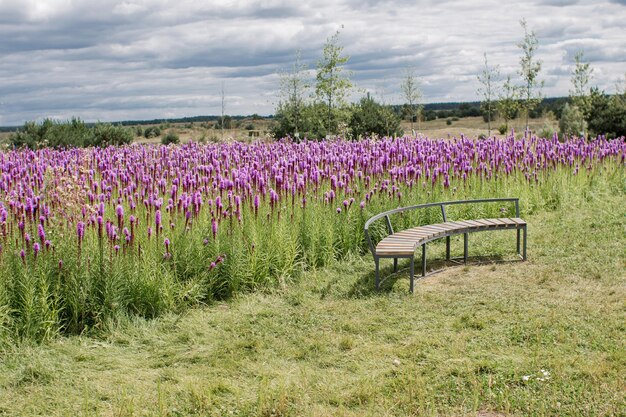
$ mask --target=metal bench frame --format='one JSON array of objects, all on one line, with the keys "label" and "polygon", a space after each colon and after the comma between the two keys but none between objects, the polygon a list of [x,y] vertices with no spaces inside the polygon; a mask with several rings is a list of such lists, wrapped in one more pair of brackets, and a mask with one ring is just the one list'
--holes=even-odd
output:
[{"label": "metal bench frame", "polygon": [[[414,263],[415,253],[408,255],[377,255],[376,250],[368,231],[370,225],[374,222],[384,217],[386,221],[388,234],[393,236],[394,232],[389,216],[403,212],[425,208],[435,207],[439,206],[441,210],[443,221],[447,223],[446,206],[454,205],[482,203],[505,202],[514,202],[515,206],[516,218],[520,218],[519,203],[519,198],[492,198],[490,199],[464,200],[430,203],[404,207],[380,213],[368,219],[364,226],[365,237],[371,252],[374,258],[376,271],[376,289],[379,289],[380,281],[379,262],[381,258],[394,258],[394,272],[397,272],[398,258],[410,259],[410,292],[413,293],[414,287]],[[447,231],[442,234],[426,239],[421,242],[422,250],[422,277],[426,277],[426,243],[435,240],[446,237],[446,260],[450,262],[450,237],[454,235],[464,234],[464,253],[463,260],[466,264],[468,257],[468,237],[469,233],[484,231],[505,230],[517,230],[517,253],[524,262],[527,258],[527,224],[517,225],[495,226],[489,226],[475,230],[461,229]],[[520,234],[523,233],[523,242],[522,251],[520,254]],[[479,219],[469,219],[472,220],[481,220]]]}]

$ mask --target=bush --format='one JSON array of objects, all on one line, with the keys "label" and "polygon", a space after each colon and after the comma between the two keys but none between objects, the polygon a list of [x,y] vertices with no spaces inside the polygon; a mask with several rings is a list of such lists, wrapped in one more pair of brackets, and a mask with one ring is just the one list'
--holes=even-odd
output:
[{"label": "bush", "polygon": [[135,129],[135,136],[138,137],[142,137],[144,132],[143,133],[143,128],[140,126],[136,126]]},{"label": "bush", "polygon": [[157,137],[161,135],[161,129],[157,126],[151,126],[144,129],[144,137],[150,139],[148,138],[152,138]]},{"label": "bush", "polygon": [[505,135],[506,134],[508,130],[508,126],[505,124],[499,126],[498,130],[501,135]]},{"label": "bush", "polygon": [[576,105],[571,105],[568,103],[566,103],[562,110],[561,117],[559,121],[559,128],[560,132],[564,135],[571,136],[577,136],[582,134],[585,129],[585,122],[582,113]]},{"label": "bush", "polygon": [[173,132],[169,132],[161,139],[161,143],[165,145],[174,144],[178,144],[180,140],[178,135]]},{"label": "bush", "polygon": [[36,149],[44,147],[64,148],[71,147],[81,147],[93,145],[93,131],[87,127],[83,121],[75,117],[69,121],[63,122],[54,121],[50,119],[46,119],[40,124],[33,122],[26,122],[23,129],[16,132],[9,138],[9,142],[16,147],[27,147],[31,149]]},{"label": "bush", "polygon": [[105,147],[111,145],[122,145],[131,143],[134,138],[133,133],[131,130],[120,125],[116,126],[106,123],[97,123],[93,129],[93,134],[92,145],[94,146]]},{"label": "bush", "polygon": [[255,127],[253,123],[249,123],[245,126],[245,130],[255,130]]},{"label": "bush", "polygon": [[450,118],[449,117],[446,121],[446,125],[452,125],[452,119]]},{"label": "bush", "polygon": [[359,103],[352,108],[352,112],[349,124],[350,129],[354,138],[369,136],[375,134],[381,136],[399,136],[403,133],[400,127],[400,118],[388,107],[375,102],[369,95],[361,99]]}]

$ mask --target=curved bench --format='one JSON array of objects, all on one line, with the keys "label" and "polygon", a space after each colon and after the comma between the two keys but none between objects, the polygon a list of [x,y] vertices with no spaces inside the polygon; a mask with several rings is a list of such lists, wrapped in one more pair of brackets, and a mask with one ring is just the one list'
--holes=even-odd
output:
[{"label": "curved bench", "polygon": [[[517,230],[517,254],[521,256],[522,260],[526,260],[527,234],[527,223],[519,217],[519,198],[495,198],[493,199],[467,200],[432,203],[400,208],[384,212],[371,217],[365,224],[364,229],[366,240],[374,258],[376,270],[376,286],[377,290],[380,284],[379,269],[379,259],[384,258],[394,258],[394,271],[397,271],[397,263],[399,258],[410,258],[410,290],[412,294],[414,287],[414,254],[418,246],[422,245],[422,276],[426,276],[426,243],[446,236],[446,260],[450,260],[450,237],[455,235],[464,234],[464,253],[463,260],[467,263],[468,251],[468,235],[477,231]],[[495,218],[454,221],[447,221],[446,206],[462,204],[489,203],[496,202],[514,202],[516,216],[512,218]],[[391,223],[390,216],[401,212],[440,206],[443,222],[439,223],[411,228],[395,233]],[[384,217],[389,235],[384,238],[374,247],[368,229],[371,224]],[[523,249],[520,255],[520,232],[523,232]]]}]

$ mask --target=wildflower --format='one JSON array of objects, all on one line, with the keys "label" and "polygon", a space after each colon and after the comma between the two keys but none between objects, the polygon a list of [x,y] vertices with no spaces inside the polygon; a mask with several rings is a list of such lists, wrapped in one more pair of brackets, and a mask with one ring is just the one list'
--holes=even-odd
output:
[{"label": "wildflower", "polygon": [[41,243],[45,242],[46,235],[43,227],[42,224],[38,224],[38,236],[40,240]]},{"label": "wildflower", "polygon": [[218,226],[216,221],[215,218],[212,218],[212,229],[213,237],[215,240],[218,230]]}]

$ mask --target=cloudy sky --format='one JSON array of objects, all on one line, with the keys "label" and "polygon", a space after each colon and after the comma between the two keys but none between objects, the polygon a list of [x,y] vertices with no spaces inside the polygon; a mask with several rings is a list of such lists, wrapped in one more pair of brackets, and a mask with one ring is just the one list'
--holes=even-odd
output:
[{"label": "cloudy sky", "polygon": [[594,69],[593,83],[611,93],[626,70],[626,0],[531,0],[521,1],[491,0],[321,0],[311,1],[269,0],[263,1],[241,0],[0,0],[0,125],[14,125],[46,117],[66,119],[76,115],[88,121],[169,118],[220,113],[220,90],[224,84],[227,114],[271,114],[277,101],[278,73],[292,66],[296,50],[301,49],[303,62],[314,68],[326,39],[338,30],[358,92],[368,91],[388,103],[401,103],[399,88],[405,68],[413,67],[420,79],[425,102],[476,100],[477,76],[483,64],[483,53],[487,51],[490,63],[499,64],[501,73],[516,76],[521,50],[515,45],[524,37],[519,21],[524,17],[539,39],[538,58],[544,62],[540,78],[545,81],[545,96],[567,96],[574,54],[581,49]]}]

